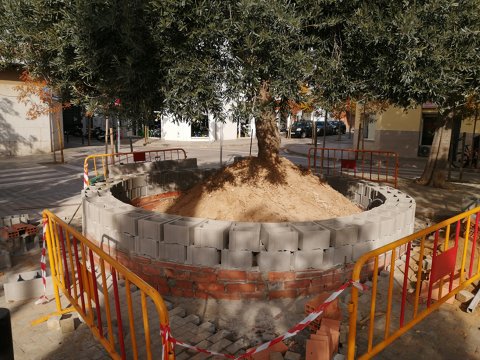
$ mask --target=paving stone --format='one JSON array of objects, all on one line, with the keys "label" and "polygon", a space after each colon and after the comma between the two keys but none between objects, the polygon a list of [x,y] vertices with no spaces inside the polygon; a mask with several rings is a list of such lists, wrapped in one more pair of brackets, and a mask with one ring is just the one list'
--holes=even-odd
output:
[{"label": "paving stone", "polygon": [[227,347],[232,344],[232,341],[229,340],[225,338],[224,338],[214,343],[208,350],[219,352]]},{"label": "paving stone", "polygon": [[207,321],[199,325],[199,328],[207,331],[211,333],[214,333],[216,329],[215,325],[212,323]]},{"label": "paving stone", "polygon": [[190,339],[188,340],[193,343],[198,343],[210,337],[211,335],[211,333],[205,331],[196,334],[192,334]]},{"label": "paving stone", "polygon": [[200,324],[200,318],[199,316],[194,314],[190,314],[184,319],[188,320],[186,321],[192,323],[196,325]]},{"label": "paving stone", "polygon": [[211,357],[211,355],[203,353],[198,353],[190,359],[195,360],[201,360],[206,359],[210,357]]},{"label": "paving stone", "polygon": [[181,317],[185,317],[186,315],[186,310],[184,308],[180,307],[176,307],[169,311],[169,316],[171,317],[176,315]]},{"label": "paving stone", "polygon": [[207,339],[213,343],[215,343],[224,338],[230,337],[232,332],[222,329]]},{"label": "paving stone", "polygon": [[186,360],[191,358],[192,356],[186,352],[183,352],[178,355],[175,355],[175,360]]},{"label": "paving stone", "polygon": [[[196,347],[204,349],[209,349],[211,346],[212,344],[213,343],[207,340],[202,340],[202,341],[196,344],[194,344]],[[187,352],[191,354],[195,354],[198,352],[192,349],[187,349]]]},{"label": "paving stone", "polygon": [[231,344],[225,349],[227,353],[231,354],[235,354],[239,351],[248,347],[249,347],[249,345],[247,341],[244,339],[242,338],[237,340]]},{"label": "paving stone", "polygon": [[170,324],[172,324],[174,326],[181,326],[189,322],[186,319],[186,318],[178,316],[179,315],[173,315],[175,316],[170,316]]}]

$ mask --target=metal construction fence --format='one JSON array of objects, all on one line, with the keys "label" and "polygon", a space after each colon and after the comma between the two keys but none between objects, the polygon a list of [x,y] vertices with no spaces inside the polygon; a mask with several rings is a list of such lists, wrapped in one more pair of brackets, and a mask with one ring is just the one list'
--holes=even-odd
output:
[{"label": "metal construction fence", "polygon": [[153,150],[134,152],[129,152],[106,154],[98,154],[87,156],[84,161],[84,188],[99,179],[105,180],[108,179],[108,165],[120,165],[136,163],[172,160],[186,159],[187,157],[185,150],[181,148],[170,148],[168,149]]},{"label": "metal construction fence", "polygon": [[394,152],[330,148],[320,148],[310,148],[308,152],[308,166],[310,170],[326,175],[349,175],[358,178],[375,182],[380,182],[392,184],[396,189],[398,180],[398,154]]},{"label": "metal construction fence", "polygon": [[[353,286],[350,308],[350,323],[348,343],[348,359],[368,359],[373,357],[460,291],[480,279],[479,230],[480,207],[477,207],[442,222],[363,255],[356,263],[352,275],[352,281],[358,281],[368,273],[373,273],[371,293],[362,295],[362,306],[359,305],[359,294],[357,289]],[[362,341],[357,341],[360,325],[366,325],[367,333],[362,336]],[[388,277],[380,277],[379,272],[382,268],[388,270]]]},{"label": "metal construction fence", "polygon": [[[113,359],[139,358],[154,359],[175,359],[170,342],[161,340],[161,329],[169,326],[168,310],[162,298],[157,291],[102,250],[48,210],[44,210],[43,216],[47,246],[55,297],[57,313],[61,314],[73,309],[78,312],[88,326]],[[74,308],[62,309],[60,291]]]}]

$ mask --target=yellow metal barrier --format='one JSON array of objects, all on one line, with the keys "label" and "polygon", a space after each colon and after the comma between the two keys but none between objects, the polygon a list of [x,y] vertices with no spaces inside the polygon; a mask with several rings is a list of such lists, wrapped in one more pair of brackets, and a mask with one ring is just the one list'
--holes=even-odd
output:
[{"label": "yellow metal barrier", "polygon": [[185,159],[187,158],[185,150],[181,148],[171,148],[167,149],[153,150],[123,153],[101,154],[91,155],[86,157],[84,161],[84,187],[91,185],[91,179],[90,177],[93,173],[93,178],[97,179],[101,177],[108,179],[108,165],[148,162],[168,160],[174,160]]},{"label": "yellow metal barrier", "polygon": [[[355,263],[351,280],[358,281],[373,273],[371,294],[361,296],[371,296],[367,309],[363,309],[364,318],[359,320],[359,296],[357,288],[352,287],[352,296],[349,308],[350,318],[348,345],[348,359],[352,360],[356,356],[360,359],[369,359],[383,350],[396,339],[405,333],[461,290],[480,279],[479,230],[480,206],[435,225],[365,254]],[[368,341],[364,344],[357,343],[357,322],[368,325]],[[379,281],[379,272],[382,268],[389,269],[388,281]],[[380,297],[384,300],[386,295],[386,304],[381,304]]]},{"label": "yellow metal barrier", "polygon": [[[161,339],[160,329],[169,326],[168,310],[160,294],[153,288],[48,210],[44,210],[43,217],[47,227],[46,239],[58,315],[69,311],[61,308],[60,291],[82,318],[113,359],[138,358],[145,358],[175,359],[170,343]],[[149,313],[159,320],[149,324]]]}]

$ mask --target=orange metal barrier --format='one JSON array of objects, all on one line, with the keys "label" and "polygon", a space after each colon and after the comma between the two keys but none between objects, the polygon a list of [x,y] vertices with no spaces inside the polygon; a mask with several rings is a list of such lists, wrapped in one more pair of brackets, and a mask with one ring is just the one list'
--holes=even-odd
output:
[{"label": "orange metal barrier", "polygon": [[110,165],[148,162],[168,160],[173,160],[186,159],[187,157],[185,150],[181,148],[168,148],[170,149],[152,150],[135,152],[91,155],[86,157],[84,161],[84,186],[86,187],[90,185],[91,181],[91,175],[93,172],[93,178],[97,179],[102,176],[104,179],[108,179],[108,166]]},{"label": "orange metal barrier", "polygon": [[[43,217],[47,227],[46,237],[57,310],[57,315],[68,311],[61,308],[60,291],[82,318],[113,359],[138,358],[148,358],[175,359],[170,343],[161,339],[160,329],[169,325],[168,311],[162,298],[157,291],[71,227],[47,210],[43,210]],[[149,324],[149,313],[154,314],[157,320]],[[123,285],[118,279],[125,279]]]},{"label": "orange metal barrier", "polygon": [[323,174],[328,175],[349,175],[358,178],[378,182],[391,183],[396,189],[398,180],[398,154],[394,152],[346,149],[328,148],[310,148],[308,154],[308,168],[315,172],[319,171]]},{"label": "orange metal barrier", "polygon": [[[363,255],[356,263],[352,275],[352,280],[357,281],[373,272],[371,293],[366,293],[361,296],[371,296],[366,308],[362,308],[363,319],[359,319],[359,294],[356,288],[352,286],[352,296],[349,308],[350,316],[350,324],[348,344],[348,359],[354,359],[357,344],[357,358],[362,359],[372,358],[400,336],[405,333],[461,290],[480,279],[479,232],[480,206]],[[368,341],[357,342],[357,323],[368,324],[368,334],[364,334]],[[388,280],[379,281],[379,271],[383,268],[389,269]],[[386,304],[380,303],[386,298]]]}]

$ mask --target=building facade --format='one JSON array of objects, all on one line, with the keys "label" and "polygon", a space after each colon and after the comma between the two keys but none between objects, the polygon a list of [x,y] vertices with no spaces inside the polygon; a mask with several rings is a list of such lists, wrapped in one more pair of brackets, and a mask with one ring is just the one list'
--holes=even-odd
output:
[{"label": "building facade", "polygon": [[18,87],[22,85],[20,78],[20,70],[15,68],[12,68],[0,71],[0,156],[19,156],[51,152],[60,148],[60,141],[63,141],[63,127],[62,112],[42,114],[33,120],[29,119],[28,112],[33,104],[40,104],[40,99],[33,95],[29,98],[29,103],[25,104],[18,99],[19,94]]},{"label": "building facade", "polygon": [[[363,108],[357,105],[355,120],[355,125],[354,148],[358,148],[368,150],[379,150],[396,152],[402,157],[412,158],[419,157],[427,157],[429,154],[438,120],[438,112],[435,105],[431,104],[425,104],[416,108],[407,110],[390,106],[386,111],[372,115],[368,115],[362,126],[364,131],[359,131]],[[452,143],[458,146],[462,142],[461,138],[465,133],[465,144],[472,146],[474,131],[476,138],[480,133],[480,120],[476,126],[474,118],[469,118],[462,121],[461,126],[453,130],[453,134]]]}]

